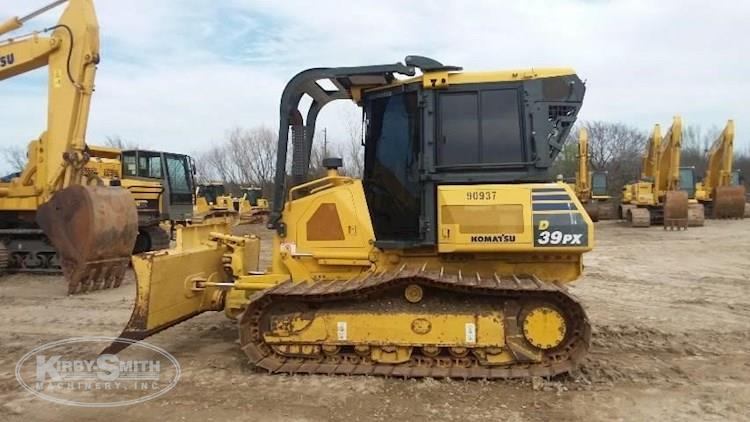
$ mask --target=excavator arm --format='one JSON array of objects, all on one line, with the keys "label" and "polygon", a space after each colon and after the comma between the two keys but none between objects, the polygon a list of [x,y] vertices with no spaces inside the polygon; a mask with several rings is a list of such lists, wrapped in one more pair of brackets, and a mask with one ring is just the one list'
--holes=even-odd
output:
[{"label": "excavator arm", "polygon": [[733,146],[735,131],[733,120],[729,120],[723,131],[713,143],[708,152],[708,161],[705,175],[701,183],[696,185],[696,198],[705,204],[710,210],[710,215],[715,218],[743,218],[744,214],[746,190],[742,184],[733,185]]},{"label": "excavator arm", "polygon": [[576,175],[576,183],[575,188],[577,195],[581,200],[586,201],[590,198],[589,170],[588,161],[589,157],[588,148],[588,131],[582,127],[579,132],[578,153],[578,169]]},{"label": "excavator arm", "polygon": [[735,131],[733,120],[729,120],[723,131],[713,143],[708,152],[708,160],[706,172],[703,181],[703,185],[706,190],[710,192],[714,188],[722,186],[729,186],[732,184],[733,150],[733,146]]},{"label": "excavator arm", "polygon": [[48,67],[48,96],[47,127],[40,137],[28,144],[28,161],[20,176],[0,185],[0,212],[19,213],[35,213],[36,221],[57,251],[63,271],[69,282],[69,293],[119,285],[128,264],[138,229],[137,211],[129,192],[119,187],[104,186],[99,178],[86,176],[84,167],[90,158],[85,138],[99,55],[99,26],[92,0],[59,0],[22,18],[13,17],[0,25],[0,35],[19,29],[29,20],[63,3],[67,5],[57,24],[48,28],[0,41],[0,81],[43,67]]},{"label": "excavator arm", "polygon": [[[30,159],[20,178],[16,183],[18,187],[33,185],[38,205],[48,200],[56,191],[82,182],[83,167],[88,159],[86,151],[85,136],[96,70],[99,59],[99,30],[92,0],[71,0],[57,24],[38,32],[0,42],[0,57],[5,58],[0,64],[0,81],[43,67],[48,67],[48,105],[47,128],[36,143],[31,142],[29,154]],[[26,17],[7,20],[0,28],[18,28]],[[64,3],[59,1],[49,6],[54,6]],[[12,190],[8,196],[14,196]]]},{"label": "excavator arm", "polygon": [[646,146],[646,150],[642,156],[641,178],[646,179],[655,179],[658,173],[659,153],[662,140],[661,129],[659,124],[656,124]]},{"label": "excavator arm", "polygon": [[680,190],[679,179],[682,138],[682,122],[680,116],[675,116],[672,125],[662,140],[659,153],[658,166],[656,170],[657,175],[656,186],[660,196],[664,195],[666,192]]}]

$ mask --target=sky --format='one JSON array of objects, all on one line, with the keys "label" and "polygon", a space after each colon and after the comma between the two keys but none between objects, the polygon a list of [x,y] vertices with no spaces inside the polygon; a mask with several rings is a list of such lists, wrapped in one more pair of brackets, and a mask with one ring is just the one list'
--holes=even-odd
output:
[{"label": "sky", "polygon": [[[743,128],[750,119],[750,109],[745,102],[750,96],[750,55],[746,54],[750,1],[645,0],[393,1],[378,1],[130,0],[97,0],[96,5],[102,37],[101,57],[87,136],[89,144],[102,144],[107,136],[118,136],[144,147],[194,154],[223,139],[232,127],[278,126],[278,102],[285,83],[296,73],[311,67],[395,63],[410,54],[425,55],[468,70],[572,66],[588,85],[580,119],[621,121],[649,131],[655,122],[668,126],[674,113],[682,114],[684,124],[720,128],[732,117],[737,125],[737,149],[750,148],[750,131]],[[46,114],[46,70],[41,70],[0,82],[0,123],[3,147],[24,145],[44,130]],[[352,103],[327,105],[318,121],[334,141],[346,132],[340,118],[357,110]],[[0,20],[32,11],[52,0],[1,0]],[[56,22],[63,8],[56,8],[12,35],[42,28]]]}]

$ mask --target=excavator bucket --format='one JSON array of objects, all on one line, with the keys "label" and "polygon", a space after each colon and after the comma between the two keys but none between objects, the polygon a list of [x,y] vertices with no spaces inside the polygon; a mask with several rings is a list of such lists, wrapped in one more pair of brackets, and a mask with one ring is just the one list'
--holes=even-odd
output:
[{"label": "excavator bucket", "polygon": [[688,195],[686,191],[667,191],[663,209],[663,220],[665,229],[678,230],[687,229],[688,225],[688,210],[689,204]]},{"label": "excavator bucket", "polygon": [[119,187],[91,186],[71,186],[54,194],[51,200],[40,206],[37,212],[37,222],[57,251],[61,261],[63,272],[68,282],[68,293],[73,294],[106,288],[118,287],[121,283],[128,266],[138,231],[138,217],[136,207],[129,192]]},{"label": "excavator bucket", "polygon": [[712,217],[719,219],[739,219],[744,218],[745,206],[746,190],[744,186],[720,186],[715,189],[713,196],[714,200]]},{"label": "excavator bucket", "polygon": [[132,341],[114,341],[101,354],[115,354],[127,347],[134,340],[141,340],[206,311],[222,309],[224,295],[221,290],[215,287],[206,287],[207,283],[225,282],[226,276],[223,257],[225,250],[214,243],[208,242],[210,232],[228,232],[228,224],[209,224],[178,227],[177,248],[133,256],[132,261],[137,283],[136,299],[130,319],[119,338]]},{"label": "excavator bucket", "polygon": [[597,202],[593,201],[588,201],[590,202],[585,202],[583,205],[586,212],[589,216],[593,222],[598,222],[600,217],[599,214],[599,206]]}]

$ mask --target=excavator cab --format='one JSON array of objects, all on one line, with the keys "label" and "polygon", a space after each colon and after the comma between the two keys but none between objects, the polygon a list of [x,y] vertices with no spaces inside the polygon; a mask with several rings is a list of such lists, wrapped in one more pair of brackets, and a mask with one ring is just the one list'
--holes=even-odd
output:
[{"label": "excavator cab", "polygon": [[609,198],[608,191],[608,172],[604,171],[591,171],[591,181],[592,197],[593,199],[604,198]]},{"label": "excavator cab", "polygon": [[744,177],[742,173],[739,169],[732,171],[731,178],[731,185],[734,186],[740,186],[744,185]]},{"label": "excavator cab", "polygon": [[679,174],[679,184],[680,190],[687,192],[688,196],[688,199],[694,199],[696,194],[696,184],[698,180],[696,171],[695,167],[689,166],[691,167],[680,167]]}]

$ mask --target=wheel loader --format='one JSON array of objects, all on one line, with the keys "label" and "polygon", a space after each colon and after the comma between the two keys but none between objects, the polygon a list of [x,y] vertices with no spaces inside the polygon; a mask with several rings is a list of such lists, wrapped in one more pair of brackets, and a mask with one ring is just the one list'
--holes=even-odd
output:
[{"label": "wheel loader", "polygon": [[[99,56],[99,30],[93,3],[89,0],[70,0],[57,24],[43,30],[0,41],[0,56],[7,58],[0,67],[0,81],[43,67],[48,67],[48,102],[47,127],[40,137],[29,144],[26,167],[19,173],[5,178],[0,183],[0,270],[53,273],[62,271],[68,280],[70,294],[102,288],[118,287],[133,251],[151,250],[169,246],[169,236],[158,228],[158,220],[177,218],[180,204],[175,200],[179,183],[187,182],[188,212],[192,207],[192,175],[189,171],[188,157],[175,154],[157,153],[165,162],[160,177],[144,178],[137,174],[127,175],[123,162],[141,153],[90,145],[85,140],[91,99]],[[0,35],[20,29],[27,21],[67,1],[57,1],[22,18],[11,18],[0,25]]]},{"label": "wheel loader", "polygon": [[691,204],[688,193],[680,188],[681,172],[680,161],[682,138],[682,121],[680,116],[674,116],[672,126],[662,138],[660,125],[656,124],[646,146],[646,151],[642,158],[641,179],[622,187],[622,197],[618,212],[620,219],[624,219],[632,227],[648,227],[654,224],[663,224],[665,229],[678,230],[687,229],[688,225],[703,225],[703,206],[697,203]]},{"label": "wheel loader", "polygon": [[589,168],[588,130],[582,126],[579,130],[577,160],[578,158],[578,168],[576,173],[575,180],[572,185],[577,197],[583,204],[586,211],[594,223],[601,219],[610,219],[613,214],[613,205],[607,191],[608,187],[607,182],[607,171],[590,171]]},{"label": "wheel loader", "polygon": [[733,120],[729,120],[722,132],[714,142],[708,152],[708,161],[704,179],[695,185],[695,198],[706,208],[706,214],[712,218],[730,218],[739,219],[744,218],[745,210],[746,190],[738,171],[733,171],[733,145],[735,130]]},{"label": "wheel loader", "polygon": [[[227,225],[179,228],[175,249],[132,257],[138,286],[133,314],[120,338],[143,339],[205,311],[222,311],[237,322],[241,347],[251,364],[273,373],[367,374],[383,376],[490,378],[549,376],[573,370],[588,350],[591,332],[583,306],[565,287],[582,273],[582,255],[594,246],[593,223],[568,184],[548,182],[550,166],[561,149],[581,107],[586,86],[571,68],[470,72],[421,56],[407,56],[404,63],[355,67],[313,68],[292,77],[282,93],[274,193],[267,227],[274,232],[271,266],[264,271],[259,268],[260,241],[257,237],[229,235]],[[364,109],[365,169],[362,180],[340,175],[341,159],[326,158],[327,175],[308,181],[315,120],[322,107],[335,100],[351,100]],[[116,353],[128,344],[117,340],[101,353]],[[299,110],[302,97],[313,99],[308,110]],[[292,147],[291,174],[286,173],[289,143]]]}]

